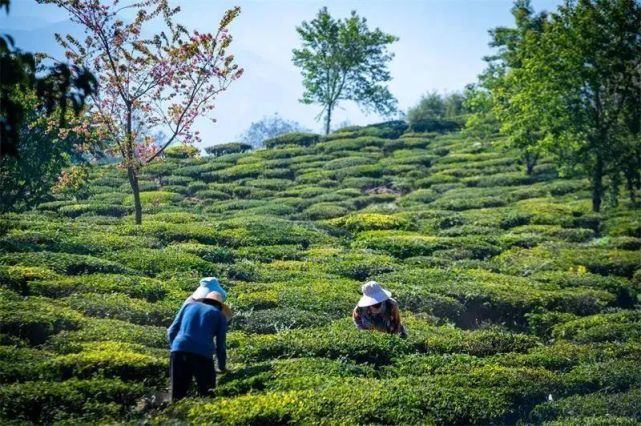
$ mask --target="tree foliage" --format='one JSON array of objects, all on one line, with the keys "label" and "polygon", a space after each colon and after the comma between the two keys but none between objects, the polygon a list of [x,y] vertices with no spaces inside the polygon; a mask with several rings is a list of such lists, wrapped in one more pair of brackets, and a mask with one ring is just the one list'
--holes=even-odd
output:
[{"label": "tree foliage", "polygon": [[517,28],[497,28],[492,33],[492,45],[499,48],[498,54],[488,59],[490,65],[480,80],[491,95],[492,111],[500,121],[502,130],[522,152],[529,166],[543,151],[553,156],[562,170],[579,170],[586,174],[592,183],[592,210],[599,211],[608,183],[611,189],[612,199],[615,203],[624,178],[633,201],[640,182],[641,159],[639,130],[641,118],[641,4],[636,0],[568,0],[553,13],[535,15],[528,0],[517,0],[513,9]]},{"label": "tree foliage", "polygon": [[50,198],[52,187],[57,184],[61,171],[75,160],[81,160],[74,154],[83,142],[75,135],[66,135],[58,130],[58,126],[51,126],[49,121],[43,113],[44,108],[40,106],[40,101],[35,93],[29,92],[20,94],[16,92],[13,97],[14,102],[18,105],[23,114],[21,123],[17,133],[17,137],[20,143],[16,145],[15,155],[5,155],[0,157],[0,211],[18,210],[31,207]]},{"label": "tree foliage", "polygon": [[489,31],[492,38],[490,45],[498,50],[496,54],[485,58],[490,65],[482,77],[486,87],[491,88],[492,94],[491,104],[494,114],[501,124],[501,132],[506,135],[511,146],[518,149],[526,166],[526,173],[530,176],[542,152],[541,140],[543,135],[540,129],[538,118],[522,110],[520,104],[510,100],[523,92],[525,81],[518,76],[520,71],[531,56],[536,48],[547,21],[547,14],[543,12],[536,15],[529,0],[516,0],[511,11],[515,21],[515,28],[499,27]]},{"label": "tree foliage", "polygon": [[333,111],[340,101],[354,100],[366,111],[373,111],[386,115],[393,113],[396,109],[396,102],[385,83],[392,80],[387,65],[394,55],[387,50],[387,46],[399,39],[394,36],[383,32],[379,29],[370,30],[366,19],[358,16],[354,10],[348,19],[334,19],[325,7],[320,10],[315,18],[309,22],[305,21],[296,29],[302,40],[302,48],[293,50],[293,63],[302,70],[304,91],[301,102],[305,104],[319,104],[323,108],[319,116],[324,116],[326,135],[330,130]]},{"label": "tree foliage", "polygon": [[[18,156],[20,149],[20,136],[21,127],[29,113],[24,104],[20,99],[20,92],[29,91],[34,91],[38,103],[43,104],[45,114],[51,114],[54,110],[58,111],[59,125],[64,126],[67,108],[71,106],[76,114],[80,112],[87,97],[96,92],[96,81],[94,77],[86,68],[59,63],[46,69],[38,66],[36,55],[16,48],[13,38],[8,35],[0,35],[0,157],[9,156]],[[9,0],[1,0],[0,9],[5,8],[8,14],[10,4]]]}]

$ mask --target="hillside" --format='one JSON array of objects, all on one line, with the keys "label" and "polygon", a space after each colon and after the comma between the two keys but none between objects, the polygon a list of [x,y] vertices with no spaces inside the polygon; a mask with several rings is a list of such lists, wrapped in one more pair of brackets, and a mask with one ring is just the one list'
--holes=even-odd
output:
[{"label": "hillside", "polygon": [[[92,169],[90,197],[82,201],[62,200],[41,204],[36,211],[0,216],[0,419],[4,422],[135,421],[246,424],[288,423],[475,424],[528,422],[558,424],[638,424],[641,420],[641,310],[641,214],[624,205],[592,214],[587,180],[558,178],[553,165],[542,160],[530,177],[499,138],[491,141],[470,140],[459,134],[402,134],[392,127],[381,126],[347,130],[317,142],[302,135],[281,137],[272,149],[193,159],[168,159],[146,168],[142,177],[143,226],[133,225],[130,189],[124,170],[106,166]],[[183,300],[196,286],[201,276],[217,275],[229,293],[235,316],[228,339],[230,372],[220,377],[216,400],[188,399],[167,409],[136,409],[137,401],[167,387],[168,351],[164,332]],[[349,318],[364,280],[375,278],[399,300],[409,339],[357,331]]]}]

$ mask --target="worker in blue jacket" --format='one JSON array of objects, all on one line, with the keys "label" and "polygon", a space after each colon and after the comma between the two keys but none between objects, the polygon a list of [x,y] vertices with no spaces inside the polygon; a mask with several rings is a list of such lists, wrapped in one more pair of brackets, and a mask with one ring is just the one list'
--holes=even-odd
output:
[{"label": "worker in blue jacket", "polygon": [[226,367],[226,336],[228,320],[226,315],[230,316],[231,312],[224,302],[224,297],[220,292],[212,291],[203,298],[195,299],[184,304],[181,308],[167,332],[171,350],[170,363],[171,389],[171,400],[175,401],[185,397],[193,377],[195,377],[199,395],[206,397],[215,386],[216,374],[213,357],[215,352],[219,371],[224,372]]}]

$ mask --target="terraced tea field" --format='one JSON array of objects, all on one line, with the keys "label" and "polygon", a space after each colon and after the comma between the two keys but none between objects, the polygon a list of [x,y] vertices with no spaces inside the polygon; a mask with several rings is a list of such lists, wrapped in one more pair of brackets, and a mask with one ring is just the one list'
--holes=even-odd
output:
[{"label": "terraced tea field", "polygon": [[[592,214],[587,180],[559,178],[551,164],[542,161],[528,177],[512,152],[504,150],[502,140],[475,141],[458,134],[402,134],[382,126],[339,132],[319,141],[294,134],[277,140],[274,147],[249,153],[190,159],[168,159],[146,168],[142,177],[143,226],[133,225],[132,200],[125,171],[106,166],[92,169],[90,198],[81,201],[61,200],[42,204],[34,211],[0,217],[0,416],[3,424],[74,422],[179,422],[227,424],[400,424],[500,424],[521,422],[555,424],[638,424],[641,420],[641,250],[641,214],[626,205]],[[229,293],[235,316],[228,339],[229,372],[220,377],[215,399],[187,399],[174,406],[150,409],[136,405],[140,399],[167,388],[168,349],[164,332],[184,299],[197,285],[200,277],[217,275]],[[400,303],[409,338],[357,331],[349,318],[364,280],[376,278]]]}]

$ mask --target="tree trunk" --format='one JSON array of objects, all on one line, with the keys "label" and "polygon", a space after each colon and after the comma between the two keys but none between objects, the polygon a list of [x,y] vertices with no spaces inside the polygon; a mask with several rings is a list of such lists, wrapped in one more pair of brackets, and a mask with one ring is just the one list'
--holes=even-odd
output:
[{"label": "tree trunk", "polygon": [[634,183],[632,177],[628,174],[626,174],[626,185],[629,195],[630,201],[634,206],[636,203],[636,192]]},{"label": "tree trunk", "polygon": [[596,158],[596,162],[594,166],[592,178],[592,210],[595,212],[599,212],[600,210],[603,194],[603,180],[604,168],[603,159],[601,153],[597,151]]},{"label": "tree trunk", "polygon": [[330,131],[331,117],[333,105],[328,105],[326,117],[325,130],[325,135],[328,135]]},{"label": "tree trunk", "polygon": [[131,186],[134,198],[135,218],[135,223],[139,226],[142,222],[142,210],[140,198],[140,193],[137,174],[133,166],[129,165],[127,169],[130,185]]},{"label": "tree trunk", "polygon": [[525,153],[526,170],[526,174],[527,176],[531,176],[533,172],[533,170],[538,160],[538,154],[527,153],[526,155]]},{"label": "tree trunk", "polygon": [[133,164],[135,160],[134,149],[134,143],[132,129],[132,117],[131,104],[128,103],[126,135],[126,144],[127,168],[130,185],[131,186],[134,198],[135,220],[135,224],[140,225],[142,222],[142,210],[140,198],[140,193],[137,172]]},{"label": "tree trunk", "polygon": [[621,178],[619,173],[615,173],[610,180],[610,186],[611,196],[610,205],[613,207],[617,207],[619,204],[619,191],[621,184]]}]

